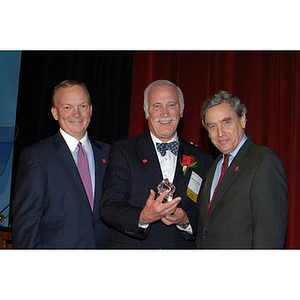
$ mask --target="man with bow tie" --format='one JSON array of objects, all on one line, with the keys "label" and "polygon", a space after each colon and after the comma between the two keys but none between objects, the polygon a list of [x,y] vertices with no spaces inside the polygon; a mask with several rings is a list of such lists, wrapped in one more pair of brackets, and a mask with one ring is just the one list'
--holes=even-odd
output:
[{"label": "man with bow tie", "polygon": [[[149,131],[140,135],[117,142],[111,147],[110,155],[110,161],[107,168],[103,184],[103,194],[101,208],[101,217],[110,228],[109,247],[123,249],[127,248],[142,249],[180,249],[195,248],[195,238],[198,215],[198,200],[202,185],[207,171],[212,162],[212,158],[199,148],[181,139],[177,134],[177,128],[184,109],[184,100],[182,92],[179,87],[167,80],[157,80],[150,84],[144,91],[144,106],[145,116],[148,121]],[[185,166],[182,161],[182,155],[192,158],[193,163]],[[162,185],[166,185],[166,191],[158,190]]]}]

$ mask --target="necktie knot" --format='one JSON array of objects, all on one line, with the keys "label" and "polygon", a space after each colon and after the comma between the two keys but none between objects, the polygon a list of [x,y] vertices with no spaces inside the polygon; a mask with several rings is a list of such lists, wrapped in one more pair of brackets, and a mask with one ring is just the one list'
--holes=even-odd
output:
[{"label": "necktie knot", "polygon": [[224,160],[228,160],[230,156],[230,154],[224,154]]},{"label": "necktie knot", "polygon": [[229,160],[230,154],[224,154],[224,158],[222,166],[222,172],[226,172],[226,171],[228,167]]},{"label": "necktie knot", "polygon": [[169,150],[175,155],[179,154],[178,153],[179,146],[179,142],[177,141],[172,141],[174,142],[166,143],[156,143],[156,145],[157,149],[162,156],[165,156],[167,150]]}]

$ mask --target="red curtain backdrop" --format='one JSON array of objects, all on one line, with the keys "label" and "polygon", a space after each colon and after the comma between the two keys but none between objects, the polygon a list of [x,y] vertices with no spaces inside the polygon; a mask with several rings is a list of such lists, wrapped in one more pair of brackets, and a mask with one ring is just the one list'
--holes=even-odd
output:
[{"label": "red curtain backdrop", "polygon": [[222,90],[226,90],[234,94],[246,103],[248,110],[246,131],[256,142],[269,147],[279,153],[285,165],[289,188],[289,209],[286,248],[291,249],[300,249],[300,203],[297,191],[297,180],[300,178],[298,168],[300,161],[297,154],[300,153],[300,124],[300,52],[288,51],[144,51],[134,52],[131,110],[129,129],[129,137],[147,131],[147,123],[144,116],[143,107],[143,91],[148,84],[157,79],[167,79],[175,83],[182,89],[185,99],[185,106],[184,115],[180,125],[180,134],[183,138],[196,144],[211,154],[216,150],[212,145],[205,130],[201,124],[200,113],[201,104],[210,95]]}]

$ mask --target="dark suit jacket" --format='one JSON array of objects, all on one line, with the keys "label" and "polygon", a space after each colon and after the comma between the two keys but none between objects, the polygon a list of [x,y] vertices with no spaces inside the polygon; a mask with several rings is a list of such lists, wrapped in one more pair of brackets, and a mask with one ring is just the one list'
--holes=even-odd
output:
[{"label": "dark suit jacket", "polygon": [[[109,244],[110,248],[142,248],[146,249],[179,248],[195,248],[195,243],[190,235],[185,234],[174,225],[170,226],[166,226],[160,221],[150,224],[147,230],[141,230],[138,226],[139,218],[141,211],[145,204],[151,189],[157,192],[157,186],[163,179],[157,155],[149,132],[128,139],[117,142],[111,147],[110,154],[110,161],[107,168],[103,184],[103,197],[101,203],[101,215],[104,221],[111,227],[110,231]],[[187,173],[183,177],[182,167],[178,158],[174,181],[176,188],[174,198],[178,196],[183,197],[179,206],[186,212],[191,223],[192,227],[195,233],[198,216],[198,205],[187,196],[187,187],[193,170],[204,179],[207,171],[212,162],[212,158],[197,147],[180,139],[179,156],[180,160],[182,154],[194,156],[198,162],[198,167],[194,169],[188,169]]]},{"label": "dark suit jacket", "polygon": [[209,199],[211,185],[216,166],[221,156],[216,160],[209,170],[201,199],[201,205],[198,232],[197,235],[197,248],[220,249],[240,249],[263,248],[283,248],[285,239],[285,234],[287,222],[287,186],[285,173],[283,165],[278,155],[268,148],[256,144],[249,137],[232,162],[223,179],[212,203],[211,209],[208,213],[207,206]]},{"label": "dark suit jacket", "polygon": [[108,229],[100,219],[99,207],[102,191],[102,182],[108,158],[109,145],[104,143],[91,140],[95,161],[95,200],[94,213],[91,209],[74,160],[66,143],[59,132],[56,135],[26,148],[21,152],[13,202],[13,218],[12,223],[14,248],[52,248],[61,249],[66,248],[70,249],[81,248],[104,248],[107,244]]}]

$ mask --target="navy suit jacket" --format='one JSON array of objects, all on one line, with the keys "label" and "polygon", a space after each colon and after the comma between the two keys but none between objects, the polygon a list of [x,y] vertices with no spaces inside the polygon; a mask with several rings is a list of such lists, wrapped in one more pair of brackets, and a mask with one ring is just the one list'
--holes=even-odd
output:
[{"label": "navy suit jacket", "polygon": [[210,211],[206,210],[210,197],[210,192],[213,176],[218,162],[222,156],[219,156],[209,170],[201,199],[201,203],[199,223],[197,238],[197,248],[216,249],[222,249],[283,248],[285,239],[285,234],[287,223],[287,185],[284,167],[281,160],[277,154],[268,148],[255,144],[252,139],[249,137],[239,151],[229,167],[222,180],[212,203]]},{"label": "navy suit jacket", "polygon": [[[163,178],[155,148],[149,132],[131,138],[116,142],[111,148],[109,157],[110,161],[108,165],[103,183],[103,197],[101,203],[101,216],[106,223],[110,226],[109,247],[114,248],[142,248],[146,249],[179,248],[195,248],[195,239],[178,229],[175,225],[167,226],[160,221],[150,224],[146,231],[138,228],[139,216],[149,196],[151,188],[157,192],[157,187]],[[190,180],[192,171],[196,172],[204,181],[207,170],[212,162],[212,158],[207,154],[197,147],[179,138],[180,144],[176,170],[173,184],[177,187],[174,197],[180,196],[182,199],[179,205],[187,214],[195,234],[198,216],[198,205],[187,196],[187,187]],[[183,175],[182,168],[180,161],[182,154],[194,156],[198,162],[198,167],[194,169],[188,169],[185,176]]]},{"label": "navy suit jacket", "polygon": [[91,140],[95,161],[95,202],[94,211],[92,211],[75,163],[71,153],[60,132],[55,135],[24,149],[21,153],[16,182],[13,202],[12,215],[13,243],[15,248],[39,248],[72,249],[103,248],[107,246],[108,229],[100,219],[99,207],[102,191],[102,182],[108,159],[109,144]]}]

